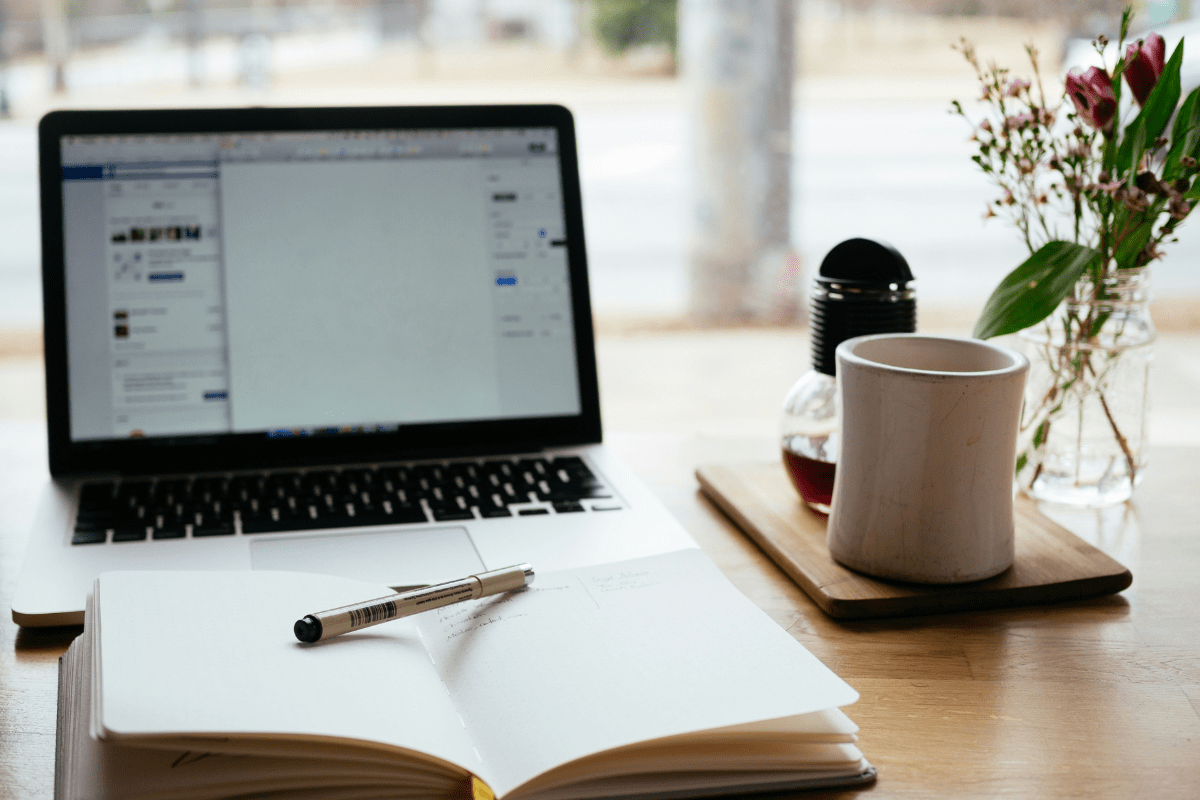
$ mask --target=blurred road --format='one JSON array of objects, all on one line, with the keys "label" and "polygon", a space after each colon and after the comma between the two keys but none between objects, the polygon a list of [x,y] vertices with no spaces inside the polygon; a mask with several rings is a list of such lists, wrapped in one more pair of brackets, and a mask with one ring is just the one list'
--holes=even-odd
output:
[{"label": "blurred road", "polygon": [[[17,119],[0,123],[0,329],[40,324],[38,193],[36,171],[36,117],[52,103],[71,106],[288,104],[562,102],[576,112],[594,307],[599,315],[614,317],[678,316],[686,311],[689,210],[689,117],[685,83],[674,79],[602,80],[534,78],[528,81],[420,80],[367,82],[352,89],[323,78],[329,70],[280,76],[267,97],[230,84],[197,91],[175,89],[80,89],[63,98],[24,104]],[[992,191],[971,163],[964,122],[946,113],[949,99],[973,94],[972,83],[952,80],[812,78],[798,85],[795,122],[793,239],[807,269],[815,270],[827,249],[850,236],[880,237],[892,243],[907,257],[918,280],[919,303],[973,315],[998,281],[1026,256],[1014,232],[996,219],[984,225],[982,213]],[[1179,243],[1169,246],[1167,259],[1154,267],[1155,295],[1200,297],[1200,237],[1193,222],[1181,228]]]}]

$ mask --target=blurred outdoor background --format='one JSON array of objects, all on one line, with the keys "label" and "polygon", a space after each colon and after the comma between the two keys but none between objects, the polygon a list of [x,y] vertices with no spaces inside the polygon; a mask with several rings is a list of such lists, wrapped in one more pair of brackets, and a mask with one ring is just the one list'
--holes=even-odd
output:
[{"label": "blurred outdoor background", "polygon": [[[984,57],[1025,72],[1024,44],[1033,43],[1040,52],[1050,91],[1060,93],[1065,55],[1099,33],[1116,34],[1121,0],[527,0],[0,0],[0,355],[37,365],[41,326],[36,126],[41,115],[54,108],[556,102],[576,114],[594,307],[600,331],[738,324],[804,324],[805,289],[826,251],[846,237],[886,239],[906,256],[916,276],[921,325],[967,332],[992,287],[1026,255],[1014,231],[982,214],[993,191],[971,162],[967,125],[947,112],[950,99],[973,100],[979,95],[972,71],[951,45],[965,35]],[[1200,223],[1192,221],[1153,270],[1157,320],[1163,328],[1196,326],[1200,312]],[[1135,32],[1172,24],[1189,31],[1192,5],[1184,0],[1156,0],[1136,5]]]}]

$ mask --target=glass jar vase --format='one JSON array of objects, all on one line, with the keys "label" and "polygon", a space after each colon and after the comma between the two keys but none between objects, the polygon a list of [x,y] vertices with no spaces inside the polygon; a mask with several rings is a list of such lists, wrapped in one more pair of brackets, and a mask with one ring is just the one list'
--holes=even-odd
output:
[{"label": "glass jar vase", "polygon": [[1018,442],[1017,479],[1021,490],[1035,499],[1086,507],[1103,507],[1128,500],[1142,479],[1146,463],[1147,420],[1149,409],[1149,379],[1155,330],[1149,314],[1149,275],[1145,267],[1120,270],[1097,281],[1087,276],[1078,282],[1067,299],[1043,322],[1021,332],[1025,352],[1031,363]]}]

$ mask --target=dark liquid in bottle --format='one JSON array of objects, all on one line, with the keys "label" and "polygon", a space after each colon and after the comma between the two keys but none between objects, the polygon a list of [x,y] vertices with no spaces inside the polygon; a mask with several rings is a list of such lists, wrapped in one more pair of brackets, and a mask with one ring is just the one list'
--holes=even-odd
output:
[{"label": "dark liquid in bottle", "polygon": [[836,464],[808,458],[783,449],[783,458],[793,485],[811,509],[825,516],[829,513],[835,474]]}]

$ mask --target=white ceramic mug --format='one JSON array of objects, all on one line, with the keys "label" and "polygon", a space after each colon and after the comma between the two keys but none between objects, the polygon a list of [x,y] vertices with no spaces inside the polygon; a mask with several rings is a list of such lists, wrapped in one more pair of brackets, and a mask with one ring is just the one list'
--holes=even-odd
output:
[{"label": "white ceramic mug", "polygon": [[990,578],[1010,567],[1014,557],[1013,487],[1017,433],[1028,360],[1011,349],[982,341],[909,334],[882,334],[845,340],[836,350],[838,387],[841,406],[841,448],[836,470],[827,537],[831,556],[846,566],[874,576],[925,583],[957,583]]}]

